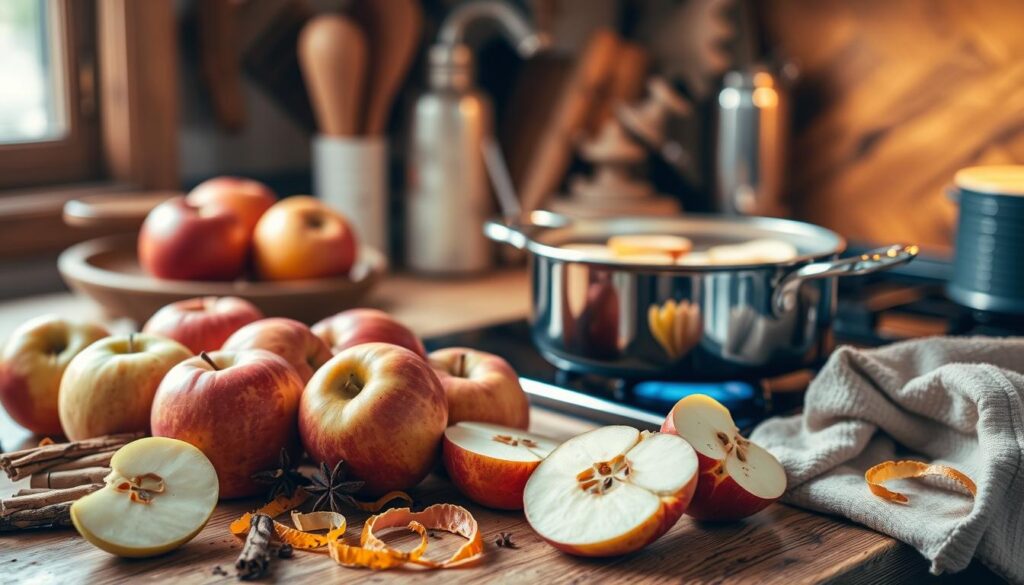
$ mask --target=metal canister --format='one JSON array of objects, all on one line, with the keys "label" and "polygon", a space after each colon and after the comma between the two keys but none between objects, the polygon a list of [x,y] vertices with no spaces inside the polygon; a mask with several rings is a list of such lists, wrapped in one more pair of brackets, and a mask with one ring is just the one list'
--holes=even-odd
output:
[{"label": "metal canister", "polygon": [[954,195],[959,201],[959,214],[952,279],[947,286],[947,295],[961,305],[981,311],[1006,314],[1024,314],[1024,202],[1024,165],[970,167],[960,170],[955,177]]},{"label": "metal canister", "polygon": [[492,107],[489,98],[471,86],[472,54],[468,46],[460,45],[435,45],[430,52],[430,90],[419,98],[415,107],[411,131],[411,144],[407,173],[407,202],[406,263],[415,271],[436,273],[470,273],[490,268],[494,258],[494,248],[481,232],[481,225],[493,212],[494,205],[481,147],[492,132]]},{"label": "metal canister", "polygon": [[779,79],[765,68],[757,67],[749,70],[733,71],[726,74],[718,98],[717,142],[715,163],[716,171],[716,211],[731,215],[780,215],[783,211],[781,202],[788,135],[787,100]]}]

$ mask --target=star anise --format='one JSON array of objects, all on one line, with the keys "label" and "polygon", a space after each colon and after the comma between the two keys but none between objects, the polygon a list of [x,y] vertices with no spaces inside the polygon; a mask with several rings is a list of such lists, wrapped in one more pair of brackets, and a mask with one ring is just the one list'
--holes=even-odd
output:
[{"label": "star anise", "polygon": [[303,488],[317,498],[313,505],[313,510],[328,510],[338,513],[343,505],[353,506],[354,502],[353,494],[357,493],[363,486],[365,482],[346,479],[342,461],[339,460],[332,470],[325,463],[321,463],[318,471],[314,474],[310,485]]},{"label": "star anise", "polygon": [[519,546],[512,540],[512,532],[500,532],[495,541],[496,546],[503,548],[510,548],[515,549]]},{"label": "star anise", "polygon": [[280,495],[291,497],[298,486],[304,486],[307,482],[306,478],[299,473],[291,463],[290,457],[286,449],[281,449],[277,468],[258,472],[252,475],[252,479],[258,483],[270,486],[267,497],[268,501],[273,500]]}]

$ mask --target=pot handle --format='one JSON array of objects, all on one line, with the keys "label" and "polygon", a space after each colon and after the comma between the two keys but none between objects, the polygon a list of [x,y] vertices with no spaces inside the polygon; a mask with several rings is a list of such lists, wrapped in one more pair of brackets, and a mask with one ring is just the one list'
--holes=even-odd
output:
[{"label": "pot handle", "polygon": [[847,258],[824,262],[816,262],[802,267],[783,278],[776,289],[773,298],[773,308],[777,317],[795,308],[799,288],[805,281],[834,277],[863,275],[891,268],[911,261],[919,252],[919,246],[897,244],[872,250],[855,257]]},{"label": "pot handle", "polygon": [[493,241],[508,244],[520,250],[524,250],[535,232],[548,228],[558,228],[568,226],[572,221],[566,216],[542,210],[530,212],[527,222],[523,222],[492,219],[488,220],[484,223],[483,230],[484,235]]},{"label": "pot handle", "polygon": [[512,223],[507,223],[497,220],[492,219],[485,222],[483,228],[483,232],[486,237],[493,241],[510,245],[517,249],[521,250],[525,249],[530,237],[524,231],[524,226]]}]

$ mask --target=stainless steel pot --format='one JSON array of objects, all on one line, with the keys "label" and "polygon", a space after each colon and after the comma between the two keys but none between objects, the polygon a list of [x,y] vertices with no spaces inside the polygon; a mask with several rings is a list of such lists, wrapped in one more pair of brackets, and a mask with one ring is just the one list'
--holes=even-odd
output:
[{"label": "stainless steel pot", "polygon": [[[532,277],[532,337],[542,355],[557,367],[572,371],[636,379],[753,379],[777,375],[813,364],[833,348],[830,330],[836,300],[835,277],[867,274],[910,261],[917,253],[917,246],[892,245],[854,258],[838,259],[846,244],[840,235],[821,227],[796,221],[755,217],[728,218],[690,215],[680,218],[626,218],[570,221],[560,216],[534,213],[532,225],[513,225],[490,220],[484,227],[487,237],[530,252]],[[602,243],[617,234],[677,234],[693,239],[696,249],[763,238],[784,240],[796,246],[800,256],[786,263],[719,266],[624,264],[591,257],[580,251],[559,247],[569,243]]]}]

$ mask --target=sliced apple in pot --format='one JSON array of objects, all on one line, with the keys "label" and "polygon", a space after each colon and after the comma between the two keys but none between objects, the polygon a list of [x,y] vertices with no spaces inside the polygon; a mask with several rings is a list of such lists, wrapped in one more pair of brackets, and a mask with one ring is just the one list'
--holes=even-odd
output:
[{"label": "sliced apple in pot", "polygon": [[523,508],[523,492],[528,479],[543,459],[558,446],[558,442],[543,436],[504,426],[473,422],[460,422],[445,431],[442,454],[443,463],[452,481],[461,492],[475,502],[492,508],[518,510]]},{"label": "sliced apple in pot", "polygon": [[626,554],[638,550],[655,540],[670,529],[684,513],[697,485],[698,462],[693,448],[678,436],[664,433],[644,433],[627,426],[607,426],[585,433],[567,441],[552,452],[538,467],[528,481],[524,494],[525,514],[530,525],[541,537],[560,550],[582,556],[610,556]]},{"label": "sliced apple in pot", "polygon": [[123,557],[144,557],[158,555],[183,545],[202,530],[217,504],[219,492],[218,480],[213,465],[199,449],[183,441],[168,438],[153,437],[136,440],[119,449],[110,460],[111,471],[103,488],[76,501],[71,508],[72,522],[84,539],[101,549]]},{"label": "sliced apple in pot", "polygon": [[707,395],[691,395],[682,399],[673,407],[662,426],[662,432],[677,434],[691,444],[697,454],[700,470],[697,488],[687,514],[699,520],[736,520],[755,514],[780,498],[786,489],[787,482],[784,468],[772,454],[741,436],[727,408]]},{"label": "sliced apple in pot", "polygon": [[668,257],[670,263],[691,251],[693,246],[692,241],[685,237],[669,235],[637,234],[612,236],[607,242],[607,246],[611,249],[615,256],[623,257],[640,256],[656,256],[663,255]]}]

